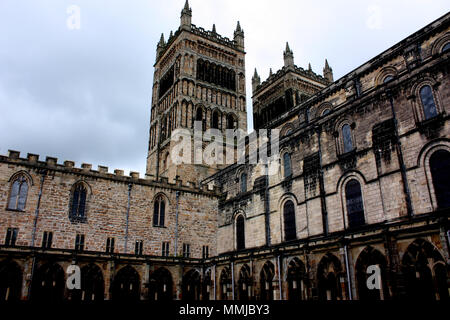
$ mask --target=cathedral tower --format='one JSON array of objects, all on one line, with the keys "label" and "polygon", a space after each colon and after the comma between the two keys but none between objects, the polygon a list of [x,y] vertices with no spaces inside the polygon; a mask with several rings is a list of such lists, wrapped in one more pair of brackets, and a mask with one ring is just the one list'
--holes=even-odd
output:
[{"label": "cathedral tower", "polygon": [[180,26],[177,31],[168,38],[166,43],[163,34],[157,45],[156,62],[154,66],[154,76],[152,96],[149,145],[146,175],[155,179],[166,178],[172,182],[177,178],[186,181],[199,182],[222,167],[221,165],[192,164],[174,165],[171,160],[171,151],[178,142],[171,141],[172,132],[177,129],[187,129],[193,134],[195,121],[201,121],[203,131],[213,128],[219,129],[225,134],[225,129],[239,129],[247,131],[244,33],[238,21],[233,40],[217,34],[215,25],[210,32],[191,23],[192,11],[187,0],[181,13]]}]

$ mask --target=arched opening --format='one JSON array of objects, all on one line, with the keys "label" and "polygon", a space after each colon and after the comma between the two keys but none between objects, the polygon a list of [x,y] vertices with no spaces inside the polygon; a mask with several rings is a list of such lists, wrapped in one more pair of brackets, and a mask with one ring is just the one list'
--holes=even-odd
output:
[{"label": "arched opening", "polygon": [[332,254],[328,253],[323,257],[319,263],[318,268],[318,290],[320,300],[342,300],[342,292],[340,284],[340,280],[342,269],[341,264],[338,258]]},{"label": "arched opening", "polygon": [[220,299],[223,300],[231,300],[232,298],[232,278],[230,270],[227,266],[222,271],[220,277]]},{"label": "arched opening", "polygon": [[297,237],[296,232],[296,228],[295,211],[294,204],[291,200],[287,200],[289,201],[286,201],[283,208],[284,224],[284,229],[285,239],[286,241],[295,240]]},{"label": "arched opening", "polygon": [[433,184],[435,194],[438,206],[439,209],[450,208],[450,152],[443,150],[438,150],[431,155],[429,163]]},{"label": "arched opening", "polygon": [[275,272],[275,269],[273,264],[269,261],[267,261],[264,265],[261,271],[260,276],[260,292],[261,290],[260,296],[261,300],[266,301],[270,301],[274,299],[274,295],[273,280]]},{"label": "arched opening", "polygon": [[241,174],[240,181],[240,190],[242,193],[247,192],[247,175],[245,172]]},{"label": "arched opening", "polygon": [[81,268],[81,290],[71,290],[72,300],[79,301],[100,301],[104,300],[104,282],[103,275],[101,269],[97,265],[93,264],[89,264]]},{"label": "arched opening", "polygon": [[443,47],[441,51],[443,53],[445,52],[450,51],[450,42],[446,43]]},{"label": "arched opening", "polygon": [[184,275],[183,279],[182,288],[182,299],[186,301],[196,301],[200,300],[201,288],[201,278],[200,274],[197,270],[193,269],[192,269]]},{"label": "arched opening", "polygon": [[365,224],[364,209],[361,188],[360,184],[355,178],[346,183],[345,190],[346,206],[347,208],[348,224],[350,228],[357,227]]},{"label": "arched opening", "polygon": [[22,273],[21,269],[17,263],[13,261],[9,260],[5,260],[0,263],[0,301],[16,301],[20,300],[21,296],[22,282]]},{"label": "arched opening", "polygon": [[406,290],[406,294],[409,299],[432,300],[448,300],[449,296],[447,280],[446,264],[440,252],[430,243],[422,239],[418,239],[409,245],[402,259],[402,271],[405,277]]},{"label": "arched opening", "polygon": [[346,153],[352,151],[354,147],[353,148],[353,143],[352,138],[350,125],[349,124],[345,124],[342,128],[342,132],[343,148],[344,153]]},{"label": "arched opening", "polygon": [[149,299],[157,301],[159,300],[166,301],[173,300],[173,283],[171,273],[165,268],[160,268],[152,274],[150,278],[149,293]]},{"label": "arched opening", "polygon": [[162,227],[163,227],[165,222],[165,209],[166,205],[165,204],[164,198],[161,194],[155,199],[154,204],[153,224],[153,226]]},{"label": "arched opening", "polygon": [[252,296],[252,286],[253,282],[251,276],[250,267],[246,264],[241,267],[239,274],[238,287],[239,300],[242,301],[247,301],[251,300]]},{"label": "arched opening", "polygon": [[243,216],[244,215],[239,215],[236,220],[236,249],[239,250],[245,249],[245,220]]},{"label": "arched opening", "polygon": [[195,121],[197,121],[201,122],[201,127],[204,132],[206,129],[205,125],[203,109],[200,107],[198,107],[196,111]]},{"label": "arched opening", "polygon": [[26,208],[25,207],[28,191],[28,184],[27,180],[23,175],[19,175],[14,181],[11,188],[10,196],[8,204],[8,209],[14,210],[18,210],[22,211]]},{"label": "arched opening", "polygon": [[307,296],[307,292],[308,280],[306,276],[305,267],[303,263],[297,258],[293,258],[290,262],[288,266],[287,274],[288,290],[288,300],[306,300]]},{"label": "arched opening", "polygon": [[56,263],[48,263],[41,266],[37,269],[33,278],[32,289],[32,299],[39,301],[49,301],[53,302],[62,301],[64,298],[65,280],[65,276],[64,271],[60,265]]},{"label": "arched opening", "polygon": [[227,117],[227,129],[235,129],[237,127],[236,124],[235,117],[231,114],[230,113]]},{"label": "arched opening", "polygon": [[70,216],[71,220],[84,220],[86,217],[86,203],[88,191],[84,183],[77,183],[73,188],[71,205],[70,212]]},{"label": "arched opening", "polygon": [[285,152],[283,156],[283,160],[284,178],[286,179],[291,177],[292,175],[291,162],[291,158],[289,153],[287,152]]},{"label": "arched opening", "polygon": [[[387,263],[385,258],[380,251],[368,246],[361,252],[356,262],[355,268],[359,300],[385,300],[389,298],[389,291],[387,285]],[[372,265],[377,265],[381,273],[380,289],[375,288],[370,290],[367,285],[367,279],[371,275],[367,273],[367,268]]]},{"label": "arched opening", "polygon": [[212,117],[212,123],[211,127],[214,129],[219,129],[219,113],[216,111],[214,111]]},{"label": "arched opening", "polygon": [[420,90],[420,96],[424,113],[425,119],[426,120],[430,119],[436,116],[437,116],[437,110],[434,98],[432,88],[428,85],[424,85]]},{"label": "arched opening", "polygon": [[128,301],[138,301],[140,298],[140,278],[138,272],[134,268],[130,266],[126,266],[119,270],[114,278],[112,296],[113,300]]}]

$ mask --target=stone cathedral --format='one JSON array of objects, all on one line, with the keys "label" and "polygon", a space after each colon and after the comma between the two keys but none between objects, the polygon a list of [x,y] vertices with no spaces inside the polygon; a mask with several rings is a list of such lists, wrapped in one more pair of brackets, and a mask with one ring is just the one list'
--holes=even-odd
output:
[{"label": "stone cathedral", "polygon": [[[180,26],[166,41],[163,34],[156,49],[146,174],[131,172],[129,176],[119,169],[110,172],[108,167],[74,163],[28,153],[26,157],[13,150],[0,157],[0,300],[78,300],[87,301],[110,300],[384,300],[415,298],[437,300],[449,300],[450,258],[449,244],[450,182],[450,74],[450,12],[335,81],[327,60],[321,74],[296,66],[293,52],[287,43],[283,53],[284,66],[262,82],[256,69],[251,72],[253,125],[255,129],[279,129],[279,171],[269,175],[261,163],[216,164],[174,164],[171,156],[176,144],[171,135],[178,129],[191,133],[199,123],[200,130],[247,130],[245,50],[245,32],[238,21],[232,39],[219,35],[214,25],[211,32],[193,24],[191,7],[187,1],[181,12]],[[380,285],[374,289],[367,286],[368,268],[374,266],[379,272]],[[80,288],[69,288],[66,284],[70,270],[80,270]],[[224,141],[226,145],[234,146],[234,141]]]}]

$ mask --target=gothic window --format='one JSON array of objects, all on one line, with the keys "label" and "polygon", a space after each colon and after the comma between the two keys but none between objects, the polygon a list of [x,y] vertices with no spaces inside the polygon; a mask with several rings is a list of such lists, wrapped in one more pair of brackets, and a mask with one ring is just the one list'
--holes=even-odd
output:
[{"label": "gothic window", "polygon": [[219,129],[219,115],[217,111],[215,111],[213,112],[212,121],[212,126],[210,126],[214,129]]},{"label": "gothic window", "polygon": [[433,185],[436,198],[439,209],[450,208],[450,152],[443,150],[438,150],[431,155],[429,162]]},{"label": "gothic window", "polygon": [[18,210],[22,211],[24,210],[28,192],[28,183],[26,179],[23,175],[19,175],[14,181],[12,185],[10,196],[8,204],[8,209],[14,210]]},{"label": "gothic window", "polygon": [[154,205],[153,224],[153,226],[158,227],[164,227],[165,219],[165,203],[164,199],[162,195],[159,195],[155,200]]},{"label": "gothic window", "polygon": [[245,249],[245,221],[243,215],[239,215],[236,220],[236,246],[237,250],[240,250]]},{"label": "gothic window", "polygon": [[450,42],[449,42],[445,44],[442,49],[442,53],[449,51],[450,51]]},{"label": "gothic window", "polygon": [[322,112],[322,116],[325,116],[329,114],[330,113],[330,109],[326,109]]},{"label": "gothic window", "polygon": [[347,211],[348,219],[348,224],[350,228],[357,227],[365,224],[364,209],[361,188],[360,184],[357,180],[353,179],[346,184],[345,189],[345,194]]},{"label": "gothic window", "polygon": [[289,200],[284,205],[283,214],[284,212],[284,226],[285,240],[288,241],[296,239],[296,230],[295,213],[294,204],[293,202]]},{"label": "gothic window", "polygon": [[292,176],[291,163],[291,158],[289,153],[287,151],[283,156],[283,162],[284,174],[284,178],[286,179]]},{"label": "gothic window", "polygon": [[343,148],[343,152],[346,153],[352,151],[354,147],[353,146],[351,129],[349,124],[345,124],[342,128],[342,132]]},{"label": "gothic window", "polygon": [[73,220],[78,220],[78,221],[87,219],[86,218],[86,207],[87,193],[88,193],[87,189],[83,183],[80,183],[76,184],[73,190],[71,202],[70,214],[70,218],[73,222]]},{"label": "gothic window", "polygon": [[437,110],[435,102],[433,95],[433,91],[429,85],[424,85],[420,90],[420,96],[424,113],[425,119],[426,120],[427,120],[436,116],[437,116]]},{"label": "gothic window", "polygon": [[242,173],[240,179],[240,190],[242,193],[247,192],[247,175],[246,173]]}]

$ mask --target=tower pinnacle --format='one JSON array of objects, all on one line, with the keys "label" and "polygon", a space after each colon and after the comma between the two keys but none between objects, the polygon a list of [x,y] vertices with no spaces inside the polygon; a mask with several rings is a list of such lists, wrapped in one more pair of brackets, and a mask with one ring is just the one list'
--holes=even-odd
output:
[{"label": "tower pinnacle", "polygon": [[294,67],[294,57],[293,52],[290,48],[288,42],[286,42],[286,48],[284,52],[284,66],[288,68],[289,67]]},{"label": "tower pinnacle", "polygon": [[333,73],[332,69],[329,65],[327,59],[325,59],[325,66],[323,70],[323,77],[329,81],[330,83],[334,81],[333,77]]},{"label": "tower pinnacle", "polygon": [[256,67],[255,70],[254,74],[252,78],[252,88],[253,92],[255,92],[257,88],[257,86],[259,86],[261,82],[260,78],[257,72],[257,71]]},{"label": "tower pinnacle", "polygon": [[181,19],[180,28],[182,29],[190,31],[191,29],[192,10],[191,9],[189,6],[188,0],[186,0],[185,5],[182,11],[181,12],[181,16],[180,21]]}]

